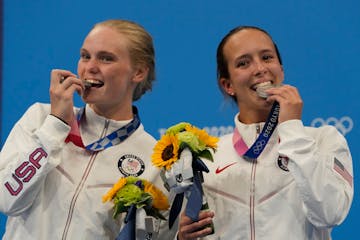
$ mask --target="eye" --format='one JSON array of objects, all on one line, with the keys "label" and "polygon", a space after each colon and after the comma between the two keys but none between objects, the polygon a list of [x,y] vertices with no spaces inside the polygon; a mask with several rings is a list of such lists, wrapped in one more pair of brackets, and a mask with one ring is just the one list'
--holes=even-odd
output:
[{"label": "eye", "polygon": [[114,61],[114,57],[110,55],[101,55],[100,57],[99,55],[99,60],[102,62],[106,63]]},{"label": "eye", "polygon": [[243,68],[247,66],[248,66],[250,61],[247,59],[242,59],[237,62],[236,63],[236,67],[239,68]]},{"label": "eye", "polygon": [[274,56],[270,54],[266,54],[264,55],[263,55],[262,59],[266,61],[270,61],[275,58],[274,57]]},{"label": "eye", "polygon": [[81,52],[80,55],[80,59],[85,60],[89,60],[90,59],[90,55],[84,52]]}]

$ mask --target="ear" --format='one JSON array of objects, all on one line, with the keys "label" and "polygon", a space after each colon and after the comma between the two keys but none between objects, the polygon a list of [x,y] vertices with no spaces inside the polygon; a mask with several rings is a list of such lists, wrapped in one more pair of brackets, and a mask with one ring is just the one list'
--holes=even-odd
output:
[{"label": "ear", "polygon": [[232,82],[231,84],[230,79],[224,78],[220,78],[219,83],[220,81],[220,85],[224,91],[225,92],[229,95],[232,96],[236,95],[235,94],[234,90],[232,86]]},{"label": "ear", "polygon": [[143,81],[148,76],[149,68],[146,66],[140,65],[136,67],[135,70],[133,78],[133,80],[135,83],[139,83]]}]

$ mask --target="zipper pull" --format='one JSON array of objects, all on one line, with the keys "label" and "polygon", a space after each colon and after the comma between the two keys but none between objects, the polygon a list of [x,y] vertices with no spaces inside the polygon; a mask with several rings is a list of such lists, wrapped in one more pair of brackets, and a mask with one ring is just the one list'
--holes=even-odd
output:
[{"label": "zipper pull", "polygon": [[260,133],[260,124],[257,124],[256,127],[256,134],[259,135]]}]

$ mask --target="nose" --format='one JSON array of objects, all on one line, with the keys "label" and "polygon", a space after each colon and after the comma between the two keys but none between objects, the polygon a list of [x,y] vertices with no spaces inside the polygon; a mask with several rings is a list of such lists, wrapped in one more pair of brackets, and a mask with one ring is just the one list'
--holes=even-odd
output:
[{"label": "nose", "polygon": [[255,62],[254,60],[254,66],[255,64],[254,70],[256,75],[260,75],[266,73],[267,69],[266,65],[265,64],[265,63],[260,60],[256,60]]},{"label": "nose", "polygon": [[93,58],[94,59],[90,59],[86,62],[85,69],[86,71],[90,73],[95,73],[99,72],[99,66],[97,60]]}]

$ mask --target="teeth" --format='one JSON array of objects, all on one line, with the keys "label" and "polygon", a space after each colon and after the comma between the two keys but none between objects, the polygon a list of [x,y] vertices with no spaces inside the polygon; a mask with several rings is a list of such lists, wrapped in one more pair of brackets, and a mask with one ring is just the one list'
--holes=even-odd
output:
[{"label": "teeth", "polygon": [[85,79],[84,82],[85,88],[89,88],[94,87],[98,88],[104,85],[104,83],[100,81],[92,79]]}]

